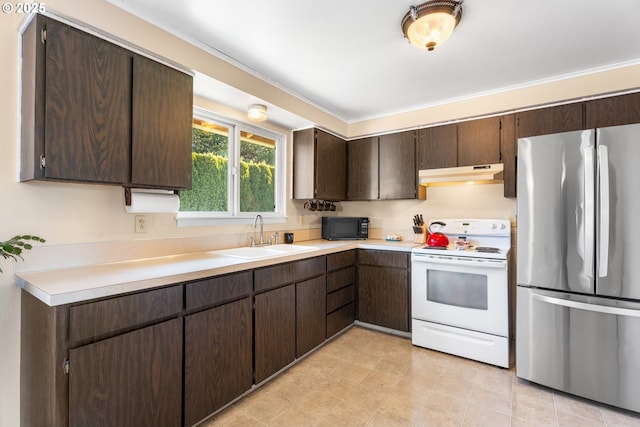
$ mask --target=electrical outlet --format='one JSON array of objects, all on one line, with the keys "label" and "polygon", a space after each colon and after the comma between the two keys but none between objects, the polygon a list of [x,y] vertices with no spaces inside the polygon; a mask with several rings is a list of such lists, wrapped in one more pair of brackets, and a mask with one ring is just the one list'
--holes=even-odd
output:
[{"label": "electrical outlet", "polygon": [[146,216],[142,215],[136,215],[135,218],[135,232],[138,233],[146,233],[147,231]]}]

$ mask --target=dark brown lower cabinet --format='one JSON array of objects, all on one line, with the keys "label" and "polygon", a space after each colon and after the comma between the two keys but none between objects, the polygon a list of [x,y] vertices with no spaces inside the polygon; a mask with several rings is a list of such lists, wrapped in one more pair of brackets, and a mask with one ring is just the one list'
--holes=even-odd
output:
[{"label": "dark brown lower cabinet", "polygon": [[406,270],[371,266],[359,266],[358,308],[358,319],[363,322],[403,331],[409,331],[408,306],[408,275]]},{"label": "dark brown lower cabinet", "polygon": [[254,357],[255,361],[255,380],[256,384],[261,382],[295,360],[296,318],[296,305],[295,284],[287,286],[256,295],[254,305],[255,327]]},{"label": "dark brown lower cabinet", "polygon": [[302,282],[296,284],[296,357],[300,357],[320,344],[325,340],[326,334],[326,279],[324,275]]},{"label": "dark brown lower cabinet", "polygon": [[403,331],[409,331],[409,257],[407,253],[373,250],[351,250],[341,252],[107,298],[50,307],[23,290],[21,301],[21,421],[23,426],[80,427],[87,426],[152,427],[192,426],[293,362],[354,322],[357,307],[360,321]]},{"label": "dark brown lower cabinet", "polygon": [[329,338],[346,328],[354,323],[356,317],[355,312],[355,301],[352,301],[345,306],[327,315],[327,338]]},{"label": "dark brown lower cabinet", "polygon": [[331,254],[327,256],[327,267],[326,301],[327,314],[326,319],[327,339],[354,323],[355,317],[356,250],[347,251]]},{"label": "dark brown lower cabinet", "polygon": [[184,409],[185,426],[192,426],[251,388],[253,381],[253,361],[252,344],[253,330],[251,297],[243,299],[190,315],[185,317],[185,328]]},{"label": "dark brown lower cabinet", "polygon": [[130,426],[135,427],[181,426],[182,421],[182,345],[183,318],[178,318],[80,347],[69,351],[70,370],[69,377],[69,427],[89,426],[94,427]]},{"label": "dark brown lower cabinet", "polygon": [[406,332],[410,331],[410,267],[408,254],[400,252],[372,250],[361,250],[357,253],[359,257],[358,274],[358,308],[357,319],[363,322]]}]

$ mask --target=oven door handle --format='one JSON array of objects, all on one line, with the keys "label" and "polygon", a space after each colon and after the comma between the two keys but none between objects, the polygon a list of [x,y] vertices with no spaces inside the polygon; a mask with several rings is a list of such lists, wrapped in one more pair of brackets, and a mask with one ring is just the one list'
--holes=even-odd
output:
[{"label": "oven door handle", "polygon": [[485,259],[453,258],[441,257],[434,258],[427,255],[417,254],[413,254],[412,261],[421,263],[437,265],[454,265],[473,268],[480,268],[503,269],[507,268],[507,260]]}]

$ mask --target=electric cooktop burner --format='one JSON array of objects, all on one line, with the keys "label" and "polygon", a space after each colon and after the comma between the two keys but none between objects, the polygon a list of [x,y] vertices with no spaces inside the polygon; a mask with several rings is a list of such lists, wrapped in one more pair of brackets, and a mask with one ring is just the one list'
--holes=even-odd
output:
[{"label": "electric cooktop burner", "polygon": [[500,253],[500,249],[495,247],[476,247],[475,250],[476,252],[493,253]]}]

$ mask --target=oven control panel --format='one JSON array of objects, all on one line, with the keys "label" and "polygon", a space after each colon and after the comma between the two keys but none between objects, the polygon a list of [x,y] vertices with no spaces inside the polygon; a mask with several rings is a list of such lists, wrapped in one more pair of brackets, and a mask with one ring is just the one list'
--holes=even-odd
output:
[{"label": "oven control panel", "polygon": [[511,229],[509,220],[495,220],[475,219],[471,220],[463,219],[443,219],[438,221],[447,225],[434,224],[431,228],[431,232],[437,232],[454,235],[473,235],[496,236],[510,236]]}]

